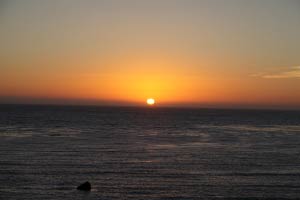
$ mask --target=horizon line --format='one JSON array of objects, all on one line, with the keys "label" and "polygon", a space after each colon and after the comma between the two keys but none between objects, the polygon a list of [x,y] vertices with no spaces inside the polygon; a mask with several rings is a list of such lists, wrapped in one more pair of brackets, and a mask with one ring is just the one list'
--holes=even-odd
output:
[{"label": "horizon line", "polygon": [[184,105],[154,105],[156,106],[139,105],[127,104],[129,105],[123,104],[110,104],[104,105],[106,104],[88,104],[84,103],[80,104],[72,103],[22,103],[9,103],[5,102],[5,103],[0,102],[0,106],[40,106],[67,107],[93,107],[120,108],[135,108],[156,109],[156,108],[163,109],[192,109],[199,110],[203,109],[220,110],[262,110],[269,111],[267,110],[274,111],[300,111],[300,107],[291,107],[269,106],[271,107],[259,106],[250,105],[248,106],[239,105],[233,106],[235,105],[227,106],[222,105],[218,106],[210,106],[190,105],[192,106]]}]

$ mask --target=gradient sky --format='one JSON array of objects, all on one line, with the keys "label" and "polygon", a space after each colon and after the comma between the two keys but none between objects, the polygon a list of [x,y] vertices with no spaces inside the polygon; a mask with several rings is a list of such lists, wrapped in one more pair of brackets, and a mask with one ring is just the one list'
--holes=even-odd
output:
[{"label": "gradient sky", "polygon": [[262,107],[300,108],[300,0],[294,0],[101,0],[43,0],[0,0],[0,103],[54,103],[142,105],[148,97],[156,98],[158,105],[169,106]]}]

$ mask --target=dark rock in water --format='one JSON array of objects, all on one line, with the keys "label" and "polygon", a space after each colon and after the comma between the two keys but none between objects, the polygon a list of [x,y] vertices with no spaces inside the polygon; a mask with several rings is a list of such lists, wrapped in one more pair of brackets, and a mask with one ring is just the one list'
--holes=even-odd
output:
[{"label": "dark rock in water", "polygon": [[78,186],[77,189],[78,190],[90,191],[91,189],[91,185],[88,181]]}]

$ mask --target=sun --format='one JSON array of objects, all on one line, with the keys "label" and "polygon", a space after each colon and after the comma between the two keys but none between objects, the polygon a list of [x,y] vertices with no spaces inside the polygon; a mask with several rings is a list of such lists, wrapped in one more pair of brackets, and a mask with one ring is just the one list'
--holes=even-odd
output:
[{"label": "sun", "polygon": [[155,104],[155,100],[152,98],[148,98],[146,102],[148,105],[154,105]]}]

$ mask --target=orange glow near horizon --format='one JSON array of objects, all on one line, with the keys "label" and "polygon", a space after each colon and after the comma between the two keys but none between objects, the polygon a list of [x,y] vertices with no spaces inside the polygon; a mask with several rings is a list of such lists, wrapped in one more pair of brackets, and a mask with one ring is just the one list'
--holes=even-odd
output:
[{"label": "orange glow near horizon", "polygon": [[[145,99],[152,97],[159,99],[159,106],[170,105],[196,105],[243,104],[275,104],[279,102],[276,98],[278,89],[282,94],[286,93],[286,98],[281,98],[280,102],[287,105],[292,103],[296,105],[299,94],[294,102],[290,102],[292,98],[288,90],[281,84],[284,80],[268,80],[251,77],[230,79],[224,74],[219,74],[212,70],[208,72],[204,70],[185,70],[184,65],[194,66],[199,64],[172,57],[154,56],[140,56],[135,57],[129,56],[116,59],[112,59],[103,63],[96,60],[89,63],[90,67],[95,70],[90,72],[80,71],[62,71],[59,73],[47,72],[41,77],[38,71],[29,71],[25,72],[19,71],[23,74],[13,77],[8,75],[0,78],[5,84],[0,85],[0,91],[7,96],[15,96],[44,99],[73,99],[81,101],[106,102],[115,102],[123,104],[138,105],[144,105]],[[272,91],[268,90],[268,93],[263,93],[269,88],[265,84],[266,81],[273,83],[277,90]],[[97,70],[97,65],[104,65],[109,66],[103,71]],[[203,60],[203,66],[213,66],[207,60]],[[80,62],[77,67],[81,69]]]}]

